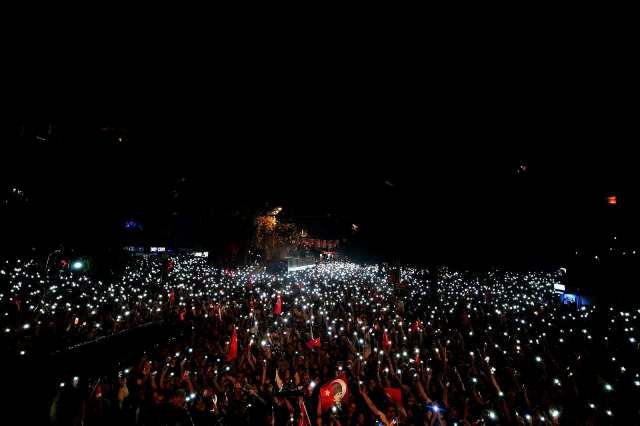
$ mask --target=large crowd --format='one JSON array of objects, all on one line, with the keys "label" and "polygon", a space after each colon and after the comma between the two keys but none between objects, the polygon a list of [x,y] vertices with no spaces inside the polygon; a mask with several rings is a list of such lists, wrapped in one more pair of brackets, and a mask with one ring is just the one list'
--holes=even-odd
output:
[{"label": "large crowd", "polygon": [[83,272],[57,267],[45,273],[42,263],[31,259],[0,263],[0,298],[3,345],[19,358],[45,350],[63,350],[156,321],[187,325],[192,332],[164,338],[134,355],[136,361],[125,366],[113,359],[113,374],[84,377],[69,375],[43,386],[57,389],[49,410],[52,424],[115,425],[207,425],[211,424],[334,425],[614,424],[640,424],[640,348],[636,339],[639,309],[632,311],[596,305],[579,307],[562,304],[553,287],[561,281],[561,272],[470,272],[441,269],[434,271],[403,267],[397,277],[387,266],[332,262],[295,272],[271,273],[257,266],[226,270],[209,266],[204,259],[178,255],[167,262],[157,258],[132,258],[121,273],[103,282]]}]

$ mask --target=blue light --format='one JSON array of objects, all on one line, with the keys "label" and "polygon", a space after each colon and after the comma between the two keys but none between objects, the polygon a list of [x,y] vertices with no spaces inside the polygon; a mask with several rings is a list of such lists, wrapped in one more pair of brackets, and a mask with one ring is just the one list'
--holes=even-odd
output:
[{"label": "blue light", "polygon": [[78,260],[79,261],[74,261],[71,266],[73,270],[78,270],[82,269],[84,265],[82,261]]},{"label": "blue light", "polygon": [[134,220],[128,220],[124,222],[124,228],[128,230],[137,230],[141,231],[143,229],[142,224]]}]

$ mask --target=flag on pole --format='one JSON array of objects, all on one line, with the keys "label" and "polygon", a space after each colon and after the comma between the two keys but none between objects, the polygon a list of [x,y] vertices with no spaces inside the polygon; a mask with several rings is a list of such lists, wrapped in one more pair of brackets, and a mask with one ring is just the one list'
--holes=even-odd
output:
[{"label": "flag on pole", "polygon": [[311,426],[311,422],[305,405],[304,400],[302,397],[298,397],[298,402],[300,414],[298,422],[298,426]]},{"label": "flag on pole", "polygon": [[237,333],[236,328],[234,325],[233,328],[230,342],[229,351],[227,355],[227,361],[229,362],[234,361],[237,357],[238,348]]},{"label": "flag on pole", "polygon": [[277,296],[277,297],[275,306],[273,311],[274,315],[281,315],[282,311],[282,299],[280,295]]}]

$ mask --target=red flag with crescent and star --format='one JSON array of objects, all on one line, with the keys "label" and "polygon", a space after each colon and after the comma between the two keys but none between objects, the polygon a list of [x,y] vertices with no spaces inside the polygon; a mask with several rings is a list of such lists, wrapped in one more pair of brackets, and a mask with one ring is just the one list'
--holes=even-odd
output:
[{"label": "red flag with crescent and star", "polygon": [[347,401],[349,397],[348,380],[345,374],[343,373],[337,377],[321,387],[320,392],[321,409],[323,412],[329,409],[333,406],[340,406],[343,401]]}]

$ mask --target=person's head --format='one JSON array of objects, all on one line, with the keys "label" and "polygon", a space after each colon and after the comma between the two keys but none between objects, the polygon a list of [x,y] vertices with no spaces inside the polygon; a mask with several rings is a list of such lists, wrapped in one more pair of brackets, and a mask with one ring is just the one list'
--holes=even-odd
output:
[{"label": "person's head", "polygon": [[411,407],[416,405],[416,401],[415,396],[411,393],[409,393],[407,397],[407,405]]},{"label": "person's head", "polygon": [[459,419],[461,418],[461,414],[458,408],[458,405],[456,404],[450,404],[449,410],[449,414],[452,419]]},{"label": "person's head", "polygon": [[397,417],[397,411],[396,407],[392,404],[387,404],[386,411],[385,409],[385,414],[389,420],[393,419],[393,418]]},{"label": "person's head", "polygon": [[357,406],[354,401],[351,401],[348,406],[347,409],[347,413],[349,417],[353,416],[356,412],[357,410]]},{"label": "person's head", "polygon": [[178,390],[171,396],[170,401],[171,405],[175,406],[176,407],[184,407],[185,403],[186,400],[184,391],[180,390]]},{"label": "person's head", "polygon": [[263,387],[263,391],[268,395],[272,395],[273,391],[273,385],[270,383],[265,383],[265,385]]},{"label": "person's head", "polygon": [[325,378],[330,376],[330,371],[329,366],[325,365],[324,367],[323,365],[322,372],[324,378],[325,376]]},{"label": "person's head", "polygon": [[204,399],[200,398],[199,397],[196,401],[196,402],[194,405],[195,410],[199,412],[204,412],[206,409],[206,405]]}]

